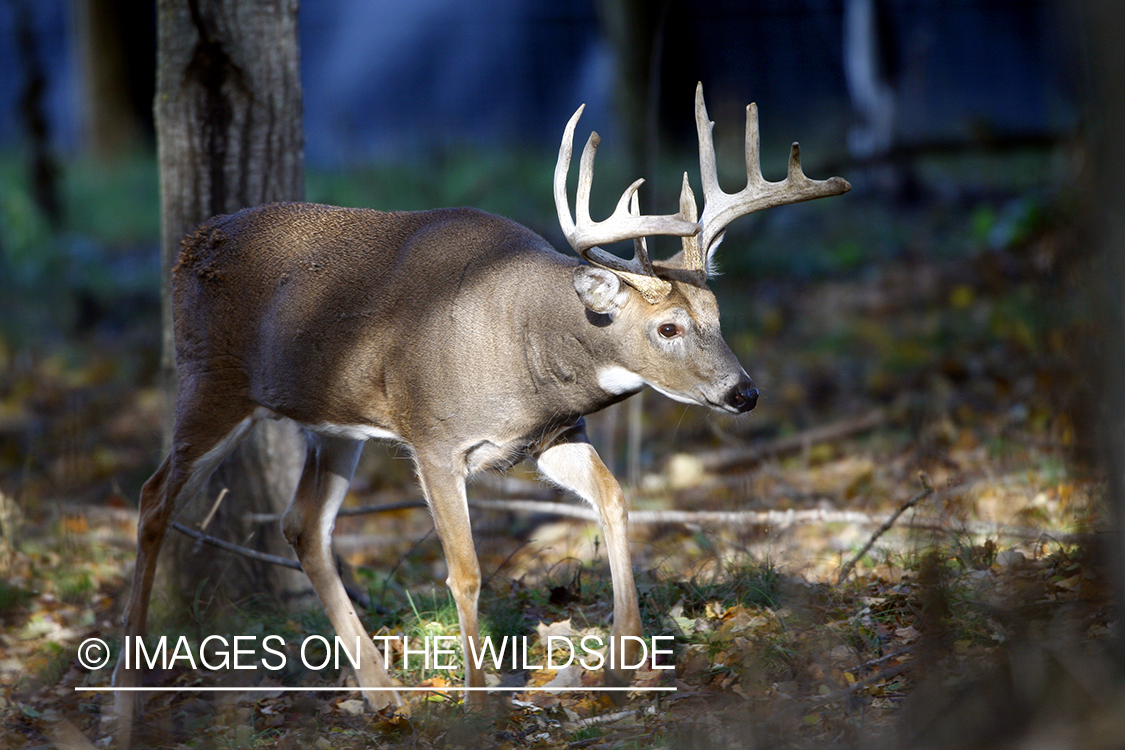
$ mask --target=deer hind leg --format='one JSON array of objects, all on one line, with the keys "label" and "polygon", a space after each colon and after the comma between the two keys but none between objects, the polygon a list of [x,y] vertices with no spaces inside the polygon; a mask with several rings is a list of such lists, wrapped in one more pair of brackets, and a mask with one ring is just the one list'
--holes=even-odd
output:
[{"label": "deer hind leg", "polygon": [[[447,584],[453,596],[458,612],[467,688],[485,688],[484,673],[474,657],[483,653],[478,624],[478,603],[481,581],[479,562],[473,541],[463,476],[452,474],[447,466],[428,465],[423,459],[418,458],[419,477],[442,545],[448,568]],[[487,693],[481,690],[467,690],[464,703],[478,709],[488,706]]]},{"label": "deer hind leg", "polygon": [[[213,471],[230,453],[255,421],[250,406],[226,420],[214,416],[222,411],[207,408],[181,409],[174,430],[172,450],[142,489],[138,522],[138,546],[132,587],[123,618],[125,637],[113,677],[114,687],[137,687],[142,673],[135,662],[130,669],[125,669],[124,649],[144,636],[147,626],[147,618],[158,555],[169,526],[179,512],[202,488]],[[133,693],[123,691],[116,693],[115,706],[119,723],[126,730],[131,724],[134,710],[138,704]]]},{"label": "deer hind leg", "polygon": [[403,704],[387,672],[382,658],[372,639],[365,631],[335,567],[330,547],[335,520],[355,470],[363,445],[362,441],[326,436],[310,436],[305,465],[294,499],[282,522],[284,535],[294,549],[338,636],[350,654],[359,643],[358,663],[355,672],[366,702],[374,709]]},{"label": "deer hind leg", "polygon": [[641,626],[637,596],[630,559],[628,535],[628,513],[621,487],[590,444],[582,425],[536,456],[537,468],[547,480],[578,495],[597,509],[605,538],[609,559],[614,600],[614,619],[605,675],[606,685],[625,686],[630,683],[638,660]]}]

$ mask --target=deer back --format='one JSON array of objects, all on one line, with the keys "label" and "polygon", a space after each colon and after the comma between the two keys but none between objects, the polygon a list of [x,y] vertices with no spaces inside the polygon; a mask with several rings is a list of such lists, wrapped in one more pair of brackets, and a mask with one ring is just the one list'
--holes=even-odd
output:
[{"label": "deer back", "polygon": [[293,203],[267,205],[212,219],[187,238],[174,275],[177,359],[181,374],[227,372],[225,387],[261,406],[312,428],[352,428],[362,437],[398,437],[414,444],[481,440],[534,441],[547,422],[568,422],[608,401],[591,371],[602,343],[585,342],[579,328],[596,335],[570,279],[578,260],[558,253],[541,237],[514,222],[469,208],[397,213]]}]

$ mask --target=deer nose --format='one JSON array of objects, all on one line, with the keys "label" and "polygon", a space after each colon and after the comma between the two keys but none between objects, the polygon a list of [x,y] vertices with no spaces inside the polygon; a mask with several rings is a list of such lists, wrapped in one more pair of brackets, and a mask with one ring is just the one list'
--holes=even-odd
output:
[{"label": "deer nose", "polygon": [[759,394],[758,389],[753,386],[748,380],[735,386],[728,395],[728,404],[739,413],[745,413],[755,408]]},{"label": "deer nose", "polygon": [[744,414],[758,405],[758,389],[754,387],[754,383],[748,380],[744,380],[731,389],[727,397],[727,404],[733,409],[740,414]]},{"label": "deer nose", "polygon": [[727,402],[731,407],[739,413],[745,413],[755,408],[758,399],[759,393],[758,389],[749,381],[744,381],[734,386],[728,395]]}]

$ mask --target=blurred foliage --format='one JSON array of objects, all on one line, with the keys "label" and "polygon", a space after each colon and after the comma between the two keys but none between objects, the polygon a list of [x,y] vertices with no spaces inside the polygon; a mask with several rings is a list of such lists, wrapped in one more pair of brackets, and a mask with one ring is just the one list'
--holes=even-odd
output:
[{"label": "blurred foliage", "polygon": [[66,164],[61,183],[63,214],[62,225],[50,226],[31,197],[19,153],[0,154],[0,293],[5,298],[1,304],[0,335],[8,352],[32,351],[44,353],[76,342],[96,328],[116,335],[144,324],[158,303],[160,274],[156,245],[159,229],[159,201],[155,163],[151,156],[140,155],[109,164],[85,160]]},{"label": "blurred foliage", "polygon": [[[903,179],[922,192],[906,201],[873,201],[860,194],[781,208],[735,223],[718,256],[719,269],[728,277],[719,288],[771,278],[809,280],[862,272],[889,261],[962,257],[1019,246],[1050,221],[1058,196],[1054,191],[1069,164],[1059,152],[1039,152],[1014,155],[947,157],[919,161]],[[16,349],[52,333],[57,343],[108,318],[119,327],[130,323],[126,316],[152,313],[160,277],[156,246],[159,230],[159,194],[154,157],[140,154],[110,163],[82,160],[68,163],[62,171],[63,225],[49,226],[29,193],[21,154],[0,154],[0,290],[21,303],[19,316],[9,315],[0,331]],[[551,189],[553,155],[515,150],[505,152],[452,149],[412,164],[364,165],[332,172],[309,170],[306,193],[308,201],[388,210],[416,210],[446,206],[473,206],[523,222],[566,250],[557,227]],[[596,165],[592,205],[595,217],[607,213],[631,177],[622,173],[622,161],[610,151]],[[642,187],[642,207],[658,212],[674,204],[678,183],[660,179],[660,186]],[[657,168],[661,177],[687,170],[699,189],[691,154],[674,154]],[[657,254],[674,252],[675,242],[656,239]],[[724,184],[735,190],[745,177],[725,173]],[[736,306],[726,317],[736,323],[741,312]]]}]

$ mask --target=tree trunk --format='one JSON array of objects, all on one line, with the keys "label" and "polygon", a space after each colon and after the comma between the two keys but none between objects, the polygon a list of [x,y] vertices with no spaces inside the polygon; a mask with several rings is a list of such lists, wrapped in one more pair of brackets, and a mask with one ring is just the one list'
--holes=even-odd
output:
[{"label": "tree trunk", "polygon": [[[51,151],[45,98],[47,89],[47,79],[39,43],[34,30],[33,6],[31,0],[13,2],[18,53],[22,63],[24,79],[19,100],[20,119],[25,128],[28,141],[28,177],[37,206],[53,227],[57,227],[64,215],[59,195],[59,166]],[[3,247],[0,245],[0,261],[3,261]]]},{"label": "tree trunk", "polygon": [[[303,138],[296,0],[159,0],[157,91],[155,109],[162,198],[164,377],[169,387],[175,379],[169,280],[183,236],[206,218],[271,201],[303,198]],[[243,524],[242,514],[281,512],[291,499],[304,457],[304,440],[292,423],[272,422],[258,426],[213,477],[204,498],[198,498],[178,520],[195,528],[224,488],[229,491],[206,529],[207,533],[272,554],[289,555],[278,525]],[[198,545],[182,535],[171,534],[166,543],[160,580],[172,593],[175,604],[190,603],[198,597],[205,606],[265,594],[287,599],[308,589],[303,574]]]},{"label": "tree trunk", "polygon": [[84,106],[84,139],[86,148],[100,158],[109,159],[145,146],[150,137],[148,111],[153,97],[153,8],[147,0],[79,0],[75,5],[78,33]]},{"label": "tree trunk", "polygon": [[887,11],[875,0],[846,0],[844,18],[844,65],[845,79],[855,112],[859,115],[859,121],[848,134],[848,147],[855,158],[864,159],[885,154],[893,147],[896,98],[892,84],[888,79],[887,50],[883,49],[886,35],[878,33],[886,21],[880,17]]}]

